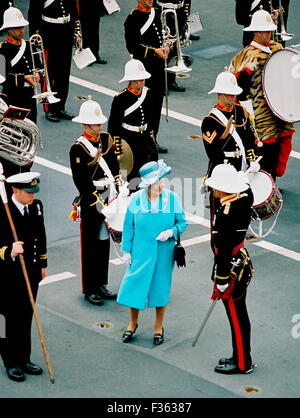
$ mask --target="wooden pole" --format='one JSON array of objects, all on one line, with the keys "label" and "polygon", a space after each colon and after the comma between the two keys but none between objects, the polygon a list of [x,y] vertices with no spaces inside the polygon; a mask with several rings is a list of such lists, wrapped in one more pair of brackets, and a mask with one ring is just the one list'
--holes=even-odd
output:
[{"label": "wooden pole", "polygon": [[[19,254],[20,262],[27,289],[35,320],[40,341],[43,351],[44,357],[47,367],[51,383],[54,383],[55,381],[53,370],[51,363],[49,354],[46,346],[45,337],[41,325],[37,308],[34,299],[30,283],[24,258],[22,254]],[[0,170],[0,183],[1,195],[3,203],[6,213],[11,229],[13,235],[14,241],[19,241],[14,223],[11,214],[8,204],[5,187],[1,173],[1,167]]]}]

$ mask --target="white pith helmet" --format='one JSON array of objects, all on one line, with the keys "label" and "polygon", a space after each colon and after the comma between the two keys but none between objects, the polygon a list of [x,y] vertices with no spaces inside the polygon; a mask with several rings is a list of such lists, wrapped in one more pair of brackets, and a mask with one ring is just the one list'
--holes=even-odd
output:
[{"label": "white pith helmet", "polygon": [[15,28],[27,26],[29,23],[28,21],[24,19],[24,17],[22,13],[18,8],[12,7],[10,2],[10,8],[6,9],[3,15],[3,24],[0,29],[0,31],[6,29],[11,28]]},{"label": "white pith helmet", "polygon": [[145,68],[142,62],[138,60],[131,58],[126,64],[125,66],[124,75],[122,79],[118,82],[120,83],[124,81],[129,81],[142,80],[147,79],[151,77],[151,74],[145,70]]},{"label": "white pith helmet", "polygon": [[275,25],[271,16],[266,10],[261,9],[257,11],[252,15],[252,17],[251,22],[249,26],[244,28],[243,30],[246,31],[273,31],[277,30],[277,26]]},{"label": "white pith helmet", "polygon": [[249,188],[249,184],[246,183],[245,173],[241,171],[238,172],[235,167],[227,163],[223,164],[220,164],[215,167],[212,172],[210,178],[206,179],[205,184],[210,187],[217,190],[227,193],[239,193]]},{"label": "white pith helmet", "polygon": [[88,96],[88,100],[87,100],[82,104],[80,108],[79,115],[72,119],[73,122],[90,125],[102,124],[106,122],[108,118],[104,115],[100,106],[98,103],[92,100],[92,96]]},{"label": "white pith helmet", "polygon": [[236,78],[233,73],[227,70],[227,67],[225,67],[225,71],[219,74],[216,79],[214,88],[207,93],[209,94],[216,93],[223,94],[234,95],[238,95],[244,90],[238,86]]}]

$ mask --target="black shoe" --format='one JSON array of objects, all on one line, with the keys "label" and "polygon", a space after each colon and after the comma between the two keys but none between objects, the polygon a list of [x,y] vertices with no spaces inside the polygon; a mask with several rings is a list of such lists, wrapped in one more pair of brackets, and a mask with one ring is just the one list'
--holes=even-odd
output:
[{"label": "black shoe", "polygon": [[46,119],[52,122],[59,122],[60,119],[56,113],[50,112],[46,112],[45,115]]},{"label": "black shoe", "polygon": [[43,371],[41,367],[31,362],[27,362],[24,366],[21,367],[21,369],[24,373],[32,375],[39,375],[43,373]]},{"label": "black shoe", "polygon": [[123,343],[127,343],[131,341],[134,333],[135,333],[136,330],[138,326],[138,323],[133,331],[131,330],[126,329],[124,333],[123,334],[122,339]]},{"label": "black shoe", "polygon": [[108,290],[106,286],[102,285],[104,286],[100,286],[98,292],[101,298],[102,297],[104,299],[108,299],[115,300],[117,298],[117,294],[113,294],[112,292]]},{"label": "black shoe", "polygon": [[167,153],[168,151],[169,150],[165,147],[161,146],[157,143],[156,144],[157,152],[160,153]]},{"label": "black shoe", "polygon": [[57,112],[57,115],[60,119],[71,120],[76,116],[70,113],[65,110],[62,110]]},{"label": "black shoe", "polygon": [[85,295],[85,299],[90,303],[94,305],[98,305],[99,306],[103,305],[103,299],[101,298],[99,294],[91,294],[89,295]]},{"label": "black shoe", "polygon": [[106,59],[102,57],[102,59],[100,56],[96,56],[96,60],[95,63],[102,64],[107,64],[107,60]]},{"label": "black shoe", "polygon": [[214,370],[217,373],[229,375],[234,374],[247,374],[251,373],[254,369],[255,365],[254,364],[252,365],[248,368],[244,370],[242,370],[232,363],[227,363],[225,364],[217,365]]},{"label": "black shoe", "polygon": [[232,356],[231,358],[221,358],[218,363],[219,365],[230,364],[234,364],[234,360]]},{"label": "black shoe", "polygon": [[200,36],[198,35],[190,34],[190,35],[189,39],[192,40],[199,40],[200,38]]},{"label": "black shoe", "polygon": [[153,337],[153,344],[155,345],[159,345],[163,343],[164,341],[164,328],[162,328],[162,333],[155,333]]},{"label": "black shoe", "polygon": [[170,90],[178,92],[183,92],[185,91],[185,87],[181,86],[178,85],[176,81],[172,82],[168,85],[168,90]]},{"label": "black shoe", "polygon": [[184,64],[188,67],[190,67],[193,63],[193,58],[189,55],[184,55],[183,58]]},{"label": "black shoe", "polygon": [[6,371],[9,378],[14,381],[21,382],[25,380],[25,377],[21,369],[22,368],[16,367],[12,367],[14,368],[7,368]]}]

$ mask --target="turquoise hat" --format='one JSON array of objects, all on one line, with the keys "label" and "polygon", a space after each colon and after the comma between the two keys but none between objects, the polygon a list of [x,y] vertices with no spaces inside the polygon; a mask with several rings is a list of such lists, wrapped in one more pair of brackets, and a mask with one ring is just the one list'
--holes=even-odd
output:
[{"label": "turquoise hat", "polygon": [[160,159],[162,160],[148,162],[141,167],[139,171],[142,180],[138,187],[142,188],[146,188],[156,183],[160,180],[167,175],[171,173],[172,169],[172,168],[165,163],[164,160]]}]

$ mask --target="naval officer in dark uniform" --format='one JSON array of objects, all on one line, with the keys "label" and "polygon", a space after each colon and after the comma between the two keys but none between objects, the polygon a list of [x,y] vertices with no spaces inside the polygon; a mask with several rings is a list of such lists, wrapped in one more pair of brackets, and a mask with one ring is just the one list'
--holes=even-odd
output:
[{"label": "naval officer in dark uniform", "polygon": [[90,98],[81,105],[79,115],[72,120],[82,124],[84,128],[83,133],[70,148],[70,163],[72,171],[73,180],[80,194],[81,222],[80,232],[81,252],[81,269],[82,291],[89,303],[99,306],[103,304],[103,299],[115,299],[116,295],[112,294],[107,288],[108,278],[110,239],[101,209],[115,196],[121,183],[119,169],[119,164],[111,136],[102,132],[102,125],[108,120],[102,112],[100,105]]},{"label": "naval officer in dark uniform", "polygon": [[[153,7],[153,0],[138,0],[138,6],[129,13],[124,24],[125,30],[125,39],[127,49],[134,59],[140,60],[144,65],[147,71],[151,74],[151,78],[146,80],[146,86],[150,88],[152,92],[154,100],[154,134],[156,138],[158,134],[165,87],[165,58],[167,59],[170,50],[168,46],[163,44],[162,27],[160,17],[160,10]],[[167,149],[158,145],[158,152],[167,152]]]},{"label": "naval officer in dark uniform", "polygon": [[251,327],[246,305],[247,287],[253,275],[253,269],[249,255],[244,246],[245,235],[251,220],[251,207],[253,203],[253,194],[245,180],[244,172],[238,172],[231,164],[219,164],[213,170],[211,175],[206,181],[206,185],[212,188],[214,198],[220,200],[219,207],[215,213],[211,228],[212,246],[214,254],[214,265],[212,275],[214,284],[212,300],[222,299],[231,328],[232,344],[233,348],[232,357],[220,359],[214,371],[223,374],[247,374],[252,372],[254,368],[251,356],[250,335]]},{"label": "naval officer in dark uniform", "polygon": [[112,136],[119,152],[120,168],[126,171],[127,179],[130,183],[129,187],[131,191],[136,191],[140,178],[139,170],[141,166],[150,161],[157,161],[158,157],[153,130],[153,99],[151,90],[145,86],[145,80],[152,76],[146,71],[141,61],[132,58],[125,66],[124,76],[119,82],[128,82],[128,86],[115,96],[112,103],[110,115],[108,123],[108,131]]},{"label": "naval officer in dark uniform", "polygon": [[31,361],[30,357],[31,351],[31,328],[33,312],[18,255],[23,254],[34,299],[36,299],[39,283],[47,274],[47,260],[46,237],[43,213],[43,206],[40,200],[35,199],[35,195],[39,190],[39,179],[40,173],[34,172],[27,172],[8,177],[6,181],[12,186],[13,195],[8,197],[9,207],[16,229],[19,241],[14,242],[10,225],[5,211],[2,202],[0,206],[0,217],[1,221],[0,236],[0,272],[1,280],[0,303],[0,313],[4,316],[6,324],[6,338],[0,338],[0,352],[9,378],[19,382],[25,379],[25,374],[37,375],[42,373],[42,369]]},{"label": "naval officer in dark uniform", "polygon": [[28,15],[30,34],[38,33],[42,36],[45,50],[45,54],[51,91],[56,93],[55,97],[60,99],[59,102],[45,105],[46,118],[50,121],[57,122],[61,119],[71,120],[74,116],[65,110],[66,101],[68,96],[70,71],[71,70],[72,54],[74,41],[73,37],[79,35],[79,19],[76,4],[76,0],[30,0],[29,5]]}]

